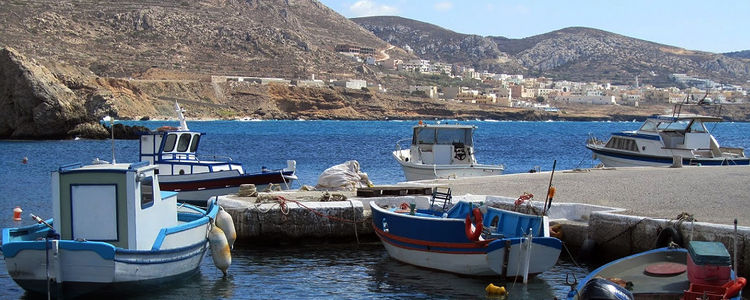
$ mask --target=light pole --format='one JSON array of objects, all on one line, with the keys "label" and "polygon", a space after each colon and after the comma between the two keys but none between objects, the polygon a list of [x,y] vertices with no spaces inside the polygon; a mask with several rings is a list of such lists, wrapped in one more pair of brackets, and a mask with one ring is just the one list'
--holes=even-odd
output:
[{"label": "light pole", "polygon": [[110,124],[111,138],[111,143],[112,149],[111,147],[112,153],[112,164],[116,164],[115,155],[115,148],[114,131],[114,127],[113,127],[115,119],[114,118],[109,116],[105,116],[103,119],[104,122],[109,122]]}]

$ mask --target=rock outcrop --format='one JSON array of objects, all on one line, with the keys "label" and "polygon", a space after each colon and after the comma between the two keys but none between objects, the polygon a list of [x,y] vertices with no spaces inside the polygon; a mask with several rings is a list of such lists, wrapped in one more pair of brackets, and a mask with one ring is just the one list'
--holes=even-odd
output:
[{"label": "rock outcrop", "polygon": [[62,83],[45,67],[39,64],[33,59],[29,59],[11,48],[0,48],[0,138],[52,138],[67,137],[70,130],[87,119],[87,114],[82,100],[72,91]]}]

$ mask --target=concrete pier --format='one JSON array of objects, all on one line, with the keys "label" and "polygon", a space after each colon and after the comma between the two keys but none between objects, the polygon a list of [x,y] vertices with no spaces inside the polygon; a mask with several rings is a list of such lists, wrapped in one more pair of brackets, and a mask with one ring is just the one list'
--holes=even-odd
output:
[{"label": "concrete pier", "polygon": [[[717,167],[697,166],[686,166],[681,168],[659,167],[646,167],[573,170],[559,170],[554,173],[552,183],[557,188],[550,213],[562,206],[578,203],[618,209],[593,209],[580,215],[580,220],[573,217],[557,220],[563,225],[564,241],[572,247],[580,247],[587,238],[596,244],[597,253],[610,259],[624,256],[653,248],[661,229],[668,227],[676,227],[686,244],[692,232],[692,240],[720,241],[733,255],[734,219],[738,220],[738,253],[740,274],[750,274],[750,198],[750,166]],[[535,200],[543,202],[547,193],[551,172],[514,174],[458,179],[421,181],[420,183],[449,186],[455,195],[468,194],[498,195],[516,198],[525,192],[535,194]],[[695,222],[685,221],[683,214],[691,215]]]},{"label": "concrete pier", "polygon": [[[336,192],[334,197],[325,198],[325,192],[276,192],[272,193],[261,193],[260,197],[241,197],[234,195],[219,196],[218,202],[233,218],[239,242],[290,243],[306,240],[355,240],[361,235],[371,235],[373,231],[370,225],[369,210],[366,214],[362,202],[355,200],[336,201],[342,197],[351,197],[355,194],[349,191],[346,195]],[[258,198],[265,199],[258,202]],[[319,200],[330,200],[324,202]]]},{"label": "concrete pier", "polygon": [[[715,167],[685,166],[681,168],[660,167],[575,170],[557,170],[552,181],[557,191],[553,200],[550,216],[554,223],[562,224],[563,240],[570,248],[579,248],[586,242],[596,244],[596,256],[611,259],[654,248],[659,234],[666,228],[676,228],[685,246],[690,237],[694,240],[721,241],[734,256],[734,239],[733,220],[738,218],[738,255],[741,274],[750,274],[750,176],[750,166]],[[301,240],[349,240],[373,234],[368,203],[372,198],[357,197],[355,192],[330,192],[346,196],[346,201],[317,202],[325,197],[325,192],[293,191],[272,193],[266,197],[281,196],[289,200],[302,201],[303,206],[293,201],[281,202],[274,200],[257,203],[256,197],[221,196],[218,201],[233,217],[240,242],[253,242],[267,240],[286,242]],[[536,206],[544,202],[551,172],[543,172],[415,182],[407,183],[412,188],[416,185],[450,187],[454,196],[471,194],[501,196],[512,206],[512,202],[525,192],[533,193]],[[430,197],[414,195],[405,197]]]}]

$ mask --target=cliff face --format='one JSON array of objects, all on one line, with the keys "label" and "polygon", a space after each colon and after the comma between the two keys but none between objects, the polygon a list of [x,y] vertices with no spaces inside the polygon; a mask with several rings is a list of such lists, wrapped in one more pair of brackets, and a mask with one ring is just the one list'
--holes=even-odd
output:
[{"label": "cliff face", "polygon": [[28,59],[11,48],[1,48],[0,53],[0,136],[12,138],[52,138],[66,136],[68,131],[87,119],[87,112],[81,99],[46,68],[32,59]]}]

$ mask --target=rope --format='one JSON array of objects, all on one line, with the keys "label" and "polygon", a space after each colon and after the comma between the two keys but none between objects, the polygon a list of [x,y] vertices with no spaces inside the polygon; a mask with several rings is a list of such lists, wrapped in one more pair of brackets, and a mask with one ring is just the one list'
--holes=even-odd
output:
[{"label": "rope", "polygon": [[642,219],[638,221],[624,230],[618,234],[610,238],[603,242],[603,244],[606,244],[615,239],[618,238],[628,232],[632,231],[636,226],[648,218],[642,218]]},{"label": "rope", "polygon": [[[345,223],[357,224],[366,222],[365,220],[359,221],[341,218],[339,217],[327,215],[321,212],[314,209],[308,207],[301,202],[300,201],[288,199],[282,196],[277,195],[273,198],[268,200],[276,201],[280,207],[281,213],[285,216],[289,214],[289,210],[287,202],[291,202],[295,203],[299,206],[304,208],[320,217],[328,218],[328,219]],[[256,204],[256,209],[263,213],[267,213],[276,206],[274,205],[265,210],[260,209],[261,203]],[[350,202],[353,210],[353,214],[356,220],[355,209],[350,199]],[[266,200],[259,197],[258,200]],[[355,228],[355,235],[356,233],[356,226]]]}]

